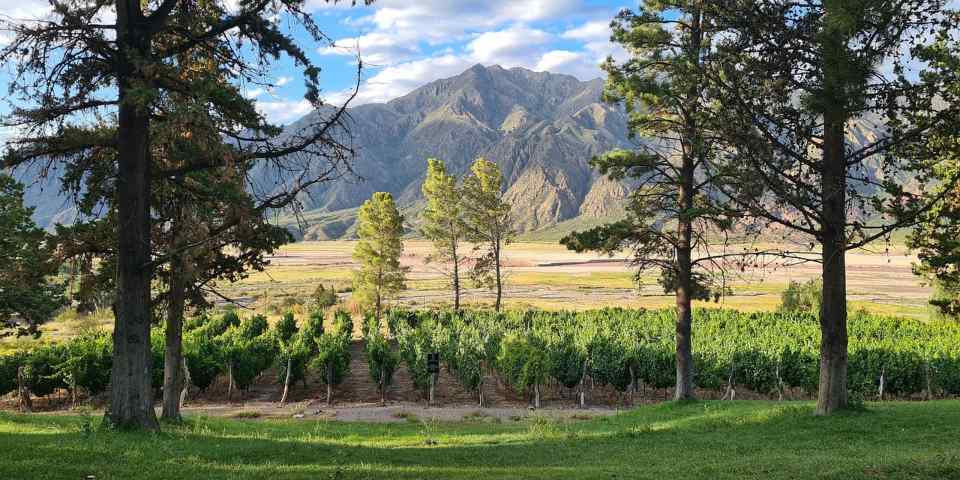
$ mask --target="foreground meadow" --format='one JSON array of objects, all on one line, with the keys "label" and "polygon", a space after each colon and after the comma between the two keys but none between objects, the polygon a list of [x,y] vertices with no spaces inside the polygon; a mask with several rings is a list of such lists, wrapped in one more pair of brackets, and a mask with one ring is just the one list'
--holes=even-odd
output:
[{"label": "foreground meadow", "polygon": [[595,478],[708,479],[736,478],[919,479],[960,478],[960,401],[868,403],[864,409],[828,418],[814,417],[812,402],[706,402],[649,406],[589,420],[554,420],[534,414],[500,422],[476,415],[472,421],[442,422],[412,418],[399,425],[297,420],[235,420],[191,416],[183,425],[165,425],[161,434],[112,432],[99,428],[99,416],[24,415],[0,413],[0,478],[19,479],[144,479],[189,478],[220,479],[251,478],[296,479],[339,478],[460,478],[464,479],[531,478],[591,479]]}]

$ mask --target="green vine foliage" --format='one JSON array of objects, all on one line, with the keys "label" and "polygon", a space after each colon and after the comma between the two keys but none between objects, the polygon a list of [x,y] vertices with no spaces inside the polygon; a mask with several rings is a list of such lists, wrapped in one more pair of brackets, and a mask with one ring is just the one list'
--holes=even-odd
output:
[{"label": "green vine foliage", "polygon": [[[378,380],[380,368],[388,368],[391,375],[404,363],[418,389],[428,389],[427,355],[439,352],[442,364],[466,390],[476,391],[488,375],[497,375],[521,394],[534,385],[554,382],[566,388],[576,388],[585,377],[624,392],[630,385],[661,389],[675,385],[674,345],[675,313],[672,309],[654,310],[606,309],[580,312],[512,311],[507,312],[477,311],[394,310],[386,313],[389,336],[380,328],[367,328],[367,355],[372,367],[371,375]],[[722,391],[731,380],[737,386],[770,396],[789,388],[812,393],[818,388],[820,327],[816,316],[806,311],[753,313],[715,309],[695,310],[695,381],[699,388]],[[882,375],[885,395],[907,397],[926,393],[928,387],[934,396],[960,396],[960,325],[954,322],[921,322],[856,312],[849,318],[849,389],[857,398],[876,399]],[[261,318],[238,319],[232,312],[225,315],[190,320],[184,336],[184,350],[193,384],[204,390],[224,371],[228,361],[232,361],[236,383],[243,390],[281,355],[277,340],[282,324],[269,331]],[[73,385],[94,394],[105,388],[112,356],[109,333],[89,333],[60,344],[39,346],[0,358],[0,394],[15,389],[17,367],[26,366],[27,383],[34,395],[43,396]],[[328,364],[333,367],[335,386],[349,375],[353,324],[349,314],[338,310],[328,331],[323,329],[323,314],[313,314],[290,340],[288,348],[298,349],[304,363],[325,383]],[[156,374],[162,378],[163,334],[158,328],[152,335]]]},{"label": "green vine foliage", "polygon": [[392,384],[393,375],[400,363],[400,355],[393,347],[381,330],[380,324],[373,318],[368,319],[369,325],[365,337],[366,341],[365,348],[365,353],[368,361],[370,377],[375,382],[380,382],[382,373],[385,387]]}]

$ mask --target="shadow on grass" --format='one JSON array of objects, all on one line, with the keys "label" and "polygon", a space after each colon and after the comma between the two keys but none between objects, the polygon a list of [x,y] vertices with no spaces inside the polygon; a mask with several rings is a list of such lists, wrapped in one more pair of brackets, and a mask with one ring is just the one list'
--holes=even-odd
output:
[{"label": "shadow on grass", "polygon": [[792,478],[960,478],[960,418],[960,401],[875,405],[865,412],[854,412],[828,418],[813,417],[810,403],[718,402],[671,404],[642,408],[613,417],[584,421],[531,421],[502,425],[455,423],[429,427],[413,424],[371,424],[316,421],[245,421],[193,418],[181,426],[165,425],[164,433],[120,433],[101,430],[84,431],[85,418],[46,415],[28,416],[0,414],[0,446],[5,458],[0,464],[0,478],[81,478],[92,473],[97,479],[122,478],[471,478]]}]

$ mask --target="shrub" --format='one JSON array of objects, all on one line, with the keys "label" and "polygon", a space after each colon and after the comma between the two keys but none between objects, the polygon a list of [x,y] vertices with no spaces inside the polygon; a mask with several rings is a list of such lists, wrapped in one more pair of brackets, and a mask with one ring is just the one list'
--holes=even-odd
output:
[{"label": "shrub", "polygon": [[365,351],[369,366],[369,372],[372,380],[378,383],[381,396],[381,402],[385,400],[385,390],[392,382],[393,375],[400,361],[399,355],[393,348],[381,331],[380,324],[372,317],[367,328]]},{"label": "shrub", "polygon": [[332,330],[315,338],[315,356],[309,363],[309,368],[321,371],[321,381],[328,386],[327,397],[328,404],[332,401],[332,387],[341,383],[350,372],[350,345],[352,338],[352,322],[348,314],[344,312],[337,312]]},{"label": "shrub", "polygon": [[82,334],[66,343],[66,354],[63,362],[55,366],[58,373],[66,384],[84,389],[90,395],[94,395],[104,392],[109,383],[112,364],[112,341],[111,336],[104,332]]},{"label": "shrub", "polygon": [[531,388],[536,389],[545,382],[549,374],[549,358],[545,347],[540,339],[528,334],[515,333],[506,337],[501,346],[497,360],[497,366],[501,375],[515,390],[519,394],[523,394]]},{"label": "shrub", "polygon": [[33,395],[44,397],[49,395],[59,388],[67,388],[54,366],[63,363],[66,358],[67,351],[63,346],[55,345],[45,345],[34,349],[24,360],[24,374],[27,385]]},{"label": "shrub", "polygon": [[24,354],[19,352],[18,353],[6,355],[0,355],[0,397],[17,389],[17,375],[19,367],[24,362]]},{"label": "shrub", "polygon": [[312,298],[314,308],[319,309],[323,309],[331,307],[338,303],[339,299],[335,290],[332,286],[328,288],[321,283],[317,287],[314,292]]},{"label": "shrub", "polygon": [[224,359],[214,335],[209,330],[201,328],[189,331],[184,335],[183,352],[190,375],[191,383],[202,391],[206,390],[224,370]]},{"label": "shrub", "polygon": [[786,312],[811,312],[819,315],[820,306],[822,302],[822,281],[819,279],[813,279],[801,284],[795,281],[791,281],[781,295],[781,301],[780,310]]}]

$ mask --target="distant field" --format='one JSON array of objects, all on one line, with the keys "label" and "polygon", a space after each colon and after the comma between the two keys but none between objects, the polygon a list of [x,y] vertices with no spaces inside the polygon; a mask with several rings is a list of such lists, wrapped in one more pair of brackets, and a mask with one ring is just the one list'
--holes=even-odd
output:
[{"label": "distant field", "polygon": [[[522,242],[510,245],[506,251],[506,305],[515,307],[532,306],[553,309],[585,309],[611,305],[652,308],[672,304],[674,297],[665,294],[656,281],[655,272],[646,273],[639,285],[625,255],[612,257],[593,254],[576,254],[552,242]],[[308,295],[319,281],[344,289],[349,287],[353,265],[351,254],[354,243],[347,241],[301,242],[285,247],[265,273],[258,273],[235,285],[224,287],[224,291],[246,298],[266,292],[275,297]],[[929,315],[927,301],[930,291],[911,271],[912,257],[901,252],[887,253],[882,249],[877,252],[857,252],[848,254],[848,290],[851,306],[881,313],[923,318]],[[819,276],[819,264],[811,263],[797,266],[731,272],[727,280],[734,293],[721,299],[723,306],[750,311],[775,309],[780,303],[780,294],[790,280],[805,280]],[[408,239],[402,263],[410,268],[408,288],[401,296],[400,302],[407,305],[441,304],[450,301],[443,278],[436,266],[424,264],[423,258],[430,253],[430,242]],[[492,304],[491,292],[468,288],[463,299],[469,304]],[[711,302],[702,306],[719,305]]]},{"label": "distant field", "polygon": [[813,416],[810,402],[715,402],[684,404],[667,403],[591,419],[556,420],[535,413],[497,421],[476,413],[456,422],[438,422],[425,418],[407,417],[407,422],[390,424],[352,423],[324,420],[239,420],[192,417],[183,426],[165,425],[161,434],[112,432],[99,428],[100,416],[26,415],[0,413],[0,451],[18,453],[5,456],[0,464],[0,479],[158,479],[181,478],[228,479],[430,479],[617,479],[621,478],[686,479],[937,479],[960,478],[960,401],[869,403],[866,411],[846,413],[827,418]]}]

